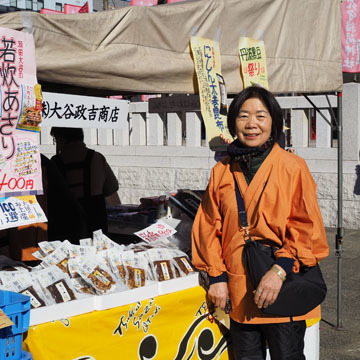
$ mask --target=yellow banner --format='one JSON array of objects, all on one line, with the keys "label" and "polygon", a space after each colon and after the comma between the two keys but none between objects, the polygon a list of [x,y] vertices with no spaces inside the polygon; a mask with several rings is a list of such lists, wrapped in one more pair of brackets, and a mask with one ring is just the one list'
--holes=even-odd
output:
[{"label": "yellow banner", "polygon": [[241,65],[241,70],[244,84],[244,88],[254,85],[258,85],[263,87],[268,90],[269,88],[268,83],[268,79],[266,63],[266,59],[265,46],[263,41],[249,38],[245,37],[240,37],[239,42],[239,50]]},{"label": "yellow banner", "polygon": [[197,359],[228,359],[226,338],[222,335],[221,331],[226,332],[224,327],[208,320],[204,291],[200,286],[190,289],[103,311],[96,311],[62,320],[29,327],[28,335],[24,341],[24,349],[30,352],[35,360],[73,360],[77,359],[96,360],[107,360],[124,359],[128,360],[147,359],[170,359],[174,360]]},{"label": "yellow banner", "polygon": [[233,139],[228,130],[227,125],[227,99],[225,82],[221,73],[221,60],[219,46],[218,42],[208,39],[197,37],[191,37],[191,46],[198,82],[199,92],[201,107],[201,112],[205,125],[210,148],[214,150],[218,150],[225,149],[227,144],[231,143]]}]

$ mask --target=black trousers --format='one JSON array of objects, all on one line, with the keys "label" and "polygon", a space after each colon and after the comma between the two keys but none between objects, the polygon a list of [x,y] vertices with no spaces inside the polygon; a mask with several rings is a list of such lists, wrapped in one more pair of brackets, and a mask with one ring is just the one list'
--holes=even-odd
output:
[{"label": "black trousers", "polygon": [[285,323],[263,324],[251,325],[253,324],[241,324],[232,320],[230,322],[230,332],[232,343],[232,347],[234,359],[239,360],[266,360],[266,345],[268,345],[270,353],[271,360],[306,360],[303,353],[304,345],[304,338],[306,327],[305,321],[296,321]]}]

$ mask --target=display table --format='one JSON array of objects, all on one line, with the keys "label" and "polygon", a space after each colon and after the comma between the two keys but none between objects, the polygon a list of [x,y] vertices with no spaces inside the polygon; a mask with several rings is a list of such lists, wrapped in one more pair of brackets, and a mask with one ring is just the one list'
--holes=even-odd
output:
[{"label": "display table", "polygon": [[124,359],[129,360],[136,359],[228,359],[226,339],[221,333],[218,324],[208,321],[205,299],[205,291],[198,286],[193,288],[148,299],[139,301],[135,303],[101,311],[97,311],[47,323],[31,326],[24,342],[24,348],[32,354],[34,360],[55,360],[92,359],[101,360]]},{"label": "display table", "polygon": [[[178,279],[158,283],[159,287],[153,286],[142,288],[145,292],[138,292],[118,293],[94,298],[95,310],[79,315],[71,316],[65,319],[40,323],[53,312],[53,318],[60,318],[56,311],[68,311],[69,315],[74,313],[84,303],[78,302],[71,306],[73,313],[68,309],[57,306],[53,309],[45,308],[31,317],[30,323],[37,324],[30,327],[24,343],[24,349],[32,354],[34,360],[114,360],[121,359],[132,360],[169,359],[182,360],[229,359],[227,345],[228,331],[222,324],[208,320],[205,292],[192,278],[187,279],[190,288],[180,289],[188,284]],[[308,322],[305,337],[305,354],[307,360],[319,360],[319,318]],[[129,304],[113,307],[115,303],[124,304],[124,301],[130,300],[129,293],[133,295],[133,302]],[[90,310],[84,307],[84,312]],[[268,353],[267,360],[271,360]]]}]

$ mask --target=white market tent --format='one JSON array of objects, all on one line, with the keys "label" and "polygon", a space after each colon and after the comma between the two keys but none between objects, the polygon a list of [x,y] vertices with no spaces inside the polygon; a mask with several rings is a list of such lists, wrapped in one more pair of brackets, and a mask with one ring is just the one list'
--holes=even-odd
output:
[{"label": "white market tent", "polygon": [[196,93],[194,66],[190,53],[189,41],[192,34],[219,41],[222,64],[222,70],[228,93],[238,93],[242,88],[238,47],[239,36],[244,36],[264,40],[266,51],[270,91],[277,93],[302,92],[326,92],[342,90],[341,35],[340,0],[251,0],[189,0],[184,2],[150,7],[126,7],[116,10],[85,14],[63,15],[43,15],[33,12],[17,12],[0,15],[0,26],[34,33],[38,76],[39,81],[76,85],[82,87],[146,93]]},{"label": "white market tent", "polygon": [[[117,10],[86,14],[62,15],[43,15],[33,12],[17,12],[0,15],[0,27],[29,32],[34,36],[36,52],[37,76],[40,81],[94,89],[106,89],[116,92],[165,93],[197,93],[195,72],[189,46],[190,36],[195,35],[219,41],[223,75],[228,93],[236,93],[242,90],[238,41],[240,36],[264,40],[266,50],[270,92],[279,93],[325,93],[341,91],[343,82],[341,50],[341,23],[340,0],[190,0],[183,2],[151,7],[125,7]],[[338,234],[336,240],[338,263],[338,326],[341,327],[341,244],[343,235],[342,222],[342,131],[341,96],[338,96]]]}]

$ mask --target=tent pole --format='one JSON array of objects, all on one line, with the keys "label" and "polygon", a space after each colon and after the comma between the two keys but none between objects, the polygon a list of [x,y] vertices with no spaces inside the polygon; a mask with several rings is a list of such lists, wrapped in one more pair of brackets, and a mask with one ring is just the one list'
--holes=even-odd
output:
[{"label": "tent pole", "polygon": [[336,239],[336,250],[335,255],[338,259],[337,270],[337,324],[336,328],[341,330],[342,326],[342,244],[344,232],[343,225],[343,215],[342,211],[343,201],[343,143],[342,132],[343,128],[342,109],[342,94],[340,91],[337,95],[338,108],[337,106],[338,114],[337,132],[338,136],[338,223]]}]

